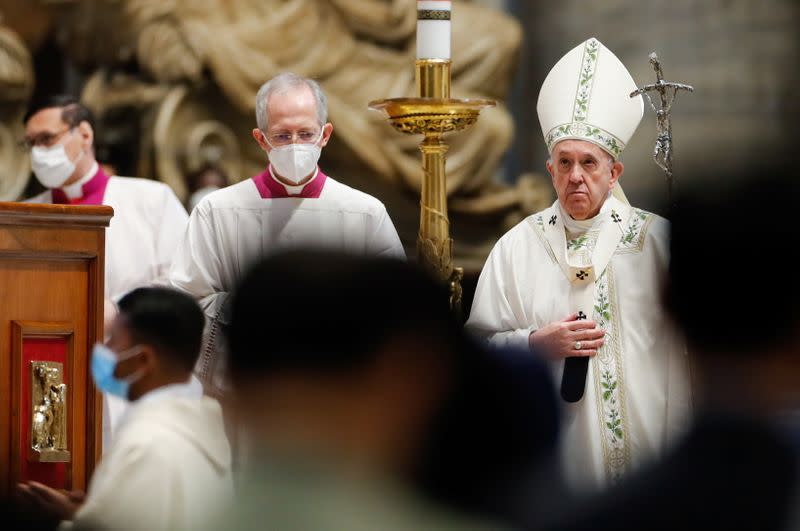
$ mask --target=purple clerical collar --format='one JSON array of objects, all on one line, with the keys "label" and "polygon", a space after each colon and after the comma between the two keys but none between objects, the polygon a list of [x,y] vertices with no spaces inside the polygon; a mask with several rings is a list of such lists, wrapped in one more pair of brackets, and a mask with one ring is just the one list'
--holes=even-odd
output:
[{"label": "purple clerical collar", "polygon": [[85,177],[73,185],[63,188],[57,188],[52,190],[53,202],[57,204],[88,205],[98,205],[102,204],[107,184],[110,179],[96,162],[93,167],[94,173],[90,170]]},{"label": "purple clerical collar", "polygon": [[315,176],[308,182],[303,185],[295,186],[286,185],[278,181],[271,173],[271,169],[269,166],[265,171],[257,175],[252,178],[258,190],[260,195],[263,199],[292,198],[319,198],[328,177],[318,168]]}]

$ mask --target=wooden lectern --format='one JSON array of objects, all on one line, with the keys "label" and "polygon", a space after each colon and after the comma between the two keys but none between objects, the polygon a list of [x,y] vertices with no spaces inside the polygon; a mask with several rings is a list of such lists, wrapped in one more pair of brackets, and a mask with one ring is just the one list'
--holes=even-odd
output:
[{"label": "wooden lectern", "polygon": [[105,228],[109,225],[114,210],[106,206],[73,206],[40,204],[0,203],[0,495],[8,495],[19,481],[35,480],[57,488],[86,490],[88,481],[101,452],[101,396],[94,388],[89,365],[92,346],[103,338]]}]

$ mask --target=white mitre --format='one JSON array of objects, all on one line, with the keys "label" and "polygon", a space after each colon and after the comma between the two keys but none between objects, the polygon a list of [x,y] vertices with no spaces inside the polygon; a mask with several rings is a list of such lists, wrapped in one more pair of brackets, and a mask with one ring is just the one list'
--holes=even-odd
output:
[{"label": "white mitre", "polygon": [[537,112],[549,153],[560,140],[575,139],[589,141],[599,146],[617,159],[620,155],[642,119],[644,107],[641,95],[631,99],[629,95],[638,88],[632,77],[620,60],[596,38],[590,38],[564,55],[549,72],[541,88],[537,105]]}]

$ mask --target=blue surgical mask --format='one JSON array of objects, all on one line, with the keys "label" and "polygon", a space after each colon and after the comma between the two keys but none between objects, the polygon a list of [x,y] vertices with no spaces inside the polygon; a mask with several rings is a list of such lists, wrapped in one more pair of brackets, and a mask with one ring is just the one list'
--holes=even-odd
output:
[{"label": "blue surgical mask", "polygon": [[138,371],[127,377],[122,379],[115,378],[114,373],[117,365],[120,361],[124,361],[138,354],[137,347],[133,347],[117,355],[110,349],[102,344],[96,344],[93,349],[92,354],[91,365],[92,375],[96,386],[100,391],[126,399],[128,399],[129,388],[131,384],[141,378],[142,372]]}]

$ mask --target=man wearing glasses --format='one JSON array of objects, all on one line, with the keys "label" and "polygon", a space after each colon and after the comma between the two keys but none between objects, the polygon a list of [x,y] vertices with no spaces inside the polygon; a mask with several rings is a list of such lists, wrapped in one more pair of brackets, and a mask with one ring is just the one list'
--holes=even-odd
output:
[{"label": "man wearing glasses", "polygon": [[[331,138],[333,126],[327,119],[327,98],[315,81],[284,72],[261,86],[256,97],[256,127],[251,134],[270,160],[266,170],[252,178],[210,194],[203,199],[192,212],[185,238],[176,255],[170,274],[172,285],[198,298],[207,316],[205,345],[196,371],[208,391],[217,394],[224,390],[222,357],[216,353],[220,351],[218,328],[227,323],[226,304],[228,296],[247,269],[261,257],[290,248],[320,248],[360,255],[405,258],[403,247],[383,204],[375,198],[338,182],[321,171],[317,164],[322,150]],[[309,328],[313,327],[313,308],[296,319],[309,319]]]},{"label": "man wearing glasses", "polygon": [[[47,191],[27,200],[31,202],[82,205],[109,205],[115,211],[106,235],[105,304],[105,319],[108,328],[116,313],[115,301],[137,287],[154,284],[166,284],[168,270],[187,223],[187,213],[174,193],[166,184],[151,180],[107,175],[95,160],[93,119],[90,111],[72,96],[60,95],[51,98],[30,109],[24,117],[26,131],[23,145],[29,149],[33,173]],[[126,401],[107,395],[104,404],[104,447],[109,444],[114,429],[126,408]]]}]

